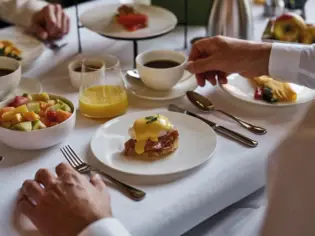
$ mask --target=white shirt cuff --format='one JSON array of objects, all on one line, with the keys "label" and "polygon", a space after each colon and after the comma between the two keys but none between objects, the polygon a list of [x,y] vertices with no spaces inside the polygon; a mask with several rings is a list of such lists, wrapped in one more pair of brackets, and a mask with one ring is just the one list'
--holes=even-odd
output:
[{"label": "white shirt cuff", "polygon": [[269,61],[269,72],[270,76],[276,79],[282,80],[284,81],[296,83],[298,79],[299,71],[299,67],[301,54],[304,46],[300,45],[294,45],[278,43],[273,43]]},{"label": "white shirt cuff", "polygon": [[113,218],[105,218],[91,224],[81,232],[78,236],[131,236],[131,235],[125,228],[117,219]]}]

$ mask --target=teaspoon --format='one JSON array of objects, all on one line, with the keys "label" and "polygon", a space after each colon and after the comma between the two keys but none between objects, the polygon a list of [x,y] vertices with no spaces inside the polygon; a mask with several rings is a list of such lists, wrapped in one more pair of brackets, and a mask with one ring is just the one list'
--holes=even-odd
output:
[{"label": "teaspoon", "polygon": [[126,74],[130,77],[134,78],[135,79],[140,80],[140,76],[137,70],[127,70]]},{"label": "teaspoon", "polygon": [[238,122],[240,125],[248,130],[253,133],[262,135],[267,133],[267,130],[261,127],[251,124],[236,117],[224,111],[219,109],[215,109],[214,105],[205,97],[193,91],[188,91],[186,94],[191,103],[201,110],[207,112],[216,111],[226,115],[227,116]]}]

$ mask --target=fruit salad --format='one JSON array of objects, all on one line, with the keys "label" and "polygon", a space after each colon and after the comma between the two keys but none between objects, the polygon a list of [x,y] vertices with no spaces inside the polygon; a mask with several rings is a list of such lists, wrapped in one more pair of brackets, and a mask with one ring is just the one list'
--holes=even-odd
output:
[{"label": "fruit salad", "polygon": [[148,18],[147,15],[141,13],[136,11],[132,6],[123,5],[119,7],[118,12],[115,17],[116,17],[117,22],[125,28],[126,30],[131,32],[140,29],[147,27],[148,22]]},{"label": "fruit salad", "polygon": [[13,101],[6,106],[7,107],[0,108],[0,127],[14,130],[23,131],[29,131],[42,129],[60,124],[66,120],[71,116],[73,111],[69,105],[63,101],[59,99],[50,98],[50,96],[46,93],[42,93],[40,94],[32,94],[34,95],[23,94],[23,96],[16,96]]}]

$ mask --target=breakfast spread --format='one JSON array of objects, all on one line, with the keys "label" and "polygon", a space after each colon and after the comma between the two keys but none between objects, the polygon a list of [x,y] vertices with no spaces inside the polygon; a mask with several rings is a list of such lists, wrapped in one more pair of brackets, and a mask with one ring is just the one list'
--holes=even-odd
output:
[{"label": "breakfast spread", "polygon": [[5,56],[16,59],[16,60],[20,60],[22,59],[21,57],[22,51],[10,41],[6,40],[0,40],[0,56]]},{"label": "breakfast spread", "polygon": [[298,15],[294,13],[288,12],[278,17],[274,20],[270,21],[265,32],[263,37],[266,39],[272,39],[289,42],[296,42],[306,44],[311,44],[315,42],[315,25],[306,23],[303,18]]},{"label": "breakfast spread", "polygon": [[129,130],[129,134],[131,138],[125,143],[125,147],[124,152],[125,156],[152,157],[157,159],[173,152],[178,148],[178,144],[179,134],[177,130],[173,126],[170,122],[168,118],[162,115],[159,114],[155,115],[137,119]]},{"label": "breakfast spread", "polygon": [[297,98],[297,94],[296,93],[291,87],[289,83],[277,81],[272,78],[268,76],[259,76],[261,77],[256,77],[252,80],[254,80],[257,87],[256,86],[254,97],[257,100],[263,100],[269,103],[284,102],[295,102]]},{"label": "breakfast spread", "polygon": [[0,127],[14,130],[23,131],[29,131],[41,129],[54,126],[59,124],[65,121],[71,116],[73,111],[67,103],[58,99],[51,98],[48,93],[42,93],[40,94],[33,94],[31,95],[25,94],[22,96],[16,96],[13,101],[6,106],[0,109]]},{"label": "breakfast spread", "polygon": [[124,5],[123,5],[118,8],[118,12],[115,17],[117,22],[125,28],[126,30],[131,32],[139,29],[146,28],[148,24],[148,19],[147,15],[141,13],[136,11],[132,6]]}]

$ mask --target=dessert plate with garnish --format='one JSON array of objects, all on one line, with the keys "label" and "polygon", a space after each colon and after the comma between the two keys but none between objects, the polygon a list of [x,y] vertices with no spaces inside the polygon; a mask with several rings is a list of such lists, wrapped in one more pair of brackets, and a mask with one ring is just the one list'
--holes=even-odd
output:
[{"label": "dessert plate with garnish", "polygon": [[198,166],[208,161],[215,151],[216,147],[216,135],[211,127],[195,118],[179,113],[164,111],[147,111],[141,112],[131,113],[114,119],[106,123],[99,128],[91,140],[91,150],[99,161],[111,168],[118,171],[130,174],[146,176],[157,176],[173,174],[189,170]]},{"label": "dessert plate with garnish", "polygon": [[228,77],[228,83],[221,85],[221,89],[233,97],[242,101],[263,106],[276,107],[281,107],[294,106],[305,103],[311,101],[315,98],[315,91],[306,87],[302,86],[292,83],[287,83],[279,81],[268,76],[262,76],[250,79],[245,78],[237,74],[233,74]]},{"label": "dessert plate with garnish", "polygon": [[181,80],[171,89],[166,91],[159,91],[148,88],[141,80],[141,78],[133,76],[131,76],[127,74],[123,77],[124,83],[127,90],[134,95],[141,98],[149,100],[164,101],[180,98],[180,97],[185,96],[186,92],[195,90],[198,87],[195,76],[193,76],[187,71],[185,71],[183,76]]},{"label": "dessert plate with garnish", "polygon": [[1,33],[0,36],[0,56],[5,56],[14,58],[20,61],[23,68],[31,64],[43,53],[44,49],[44,44],[38,40],[34,37],[25,33],[22,29],[9,28]]},{"label": "dessert plate with garnish", "polygon": [[176,27],[177,23],[177,17],[170,11],[160,7],[150,5],[138,4],[127,5],[115,4],[104,4],[100,5],[97,5],[83,13],[80,18],[81,23],[87,28],[104,36],[116,39],[132,40],[152,38],[168,33]]}]

